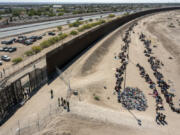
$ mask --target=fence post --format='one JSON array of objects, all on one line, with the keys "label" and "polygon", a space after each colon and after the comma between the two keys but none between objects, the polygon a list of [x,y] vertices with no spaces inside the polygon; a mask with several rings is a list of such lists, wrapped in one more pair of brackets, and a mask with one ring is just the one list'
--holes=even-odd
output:
[{"label": "fence post", "polygon": [[20,121],[18,119],[18,126],[19,130],[18,131],[19,135],[20,135]]},{"label": "fence post", "polygon": [[40,134],[40,129],[39,116],[39,112],[37,115],[37,121],[38,131]]}]

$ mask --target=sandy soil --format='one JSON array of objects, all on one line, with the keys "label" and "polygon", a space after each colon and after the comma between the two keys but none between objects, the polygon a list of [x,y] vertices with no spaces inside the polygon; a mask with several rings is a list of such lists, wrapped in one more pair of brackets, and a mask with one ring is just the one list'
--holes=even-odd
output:
[{"label": "sandy soil", "polygon": [[[117,102],[117,96],[114,92],[115,80],[114,73],[115,75],[115,69],[121,65],[118,59],[113,58],[118,55],[123,44],[122,37],[129,24],[122,27],[113,32],[100,41],[93,47],[89,49],[86,53],[77,60],[69,67],[64,71],[63,75],[66,80],[70,79],[72,88],[78,91],[79,95],[77,96],[72,95],[70,99],[70,107],[71,111],[68,113],[65,112],[55,118],[47,124],[45,129],[35,134],[50,135],[107,135],[112,134],[117,135],[121,134],[126,135],[145,135],[143,134],[152,135],[157,135],[161,134],[168,135],[179,135],[180,131],[179,127],[180,115],[171,111],[163,96],[161,95],[165,109],[163,112],[168,117],[166,118],[168,125],[162,126],[156,124],[155,119],[156,112],[155,109],[155,99],[150,95],[151,91],[144,79],[140,77],[138,68],[136,66],[137,63],[141,63],[154,82],[156,81],[147,59],[144,55],[144,48],[143,43],[138,39],[142,31],[152,43],[158,47],[153,49],[153,55],[159,58],[164,64],[164,66],[161,70],[166,80],[171,82],[171,89],[174,89],[173,93],[176,95],[174,102],[178,108],[179,107],[180,91],[179,92],[180,85],[178,82],[180,81],[179,64],[179,54],[180,50],[179,41],[180,27],[177,20],[180,20],[179,11],[173,11],[171,12],[166,12],[158,14],[141,19],[136,20],[138,24],[131,33],[131,41],[129,51],[129,56],[130,60],[127,69],[126,86],[137,87],[142,90],[146,97],[148,102],[148,107],[146,111],[129,111],[122,107],[122,105]],[[8,130],[16,124],[18,120],[23,123],[22,121],[32,120],[37,113],[43,117],[45,112],[44,109],[48,110],[50,104],[56,104],[58,97],[66,97],[67,93],[67,87],[61,79],[57,78],[50,84],[44,86],[22,107],[0,128],[0,131]],[[50,100],[50,89],[53,89],[55,97]],[[142,125],[140,127],[137,123],[137,119],[142,120]],[[93,100],[95,95],[100,97],[100,101]],[[175,26],[175,28],[169,27],[171,21]],[[169,59],[170,55],[174,59]],[[103,89],[105,85],[108,89]],[[160,94],[160,89],[158,89],[158,90]]]}]

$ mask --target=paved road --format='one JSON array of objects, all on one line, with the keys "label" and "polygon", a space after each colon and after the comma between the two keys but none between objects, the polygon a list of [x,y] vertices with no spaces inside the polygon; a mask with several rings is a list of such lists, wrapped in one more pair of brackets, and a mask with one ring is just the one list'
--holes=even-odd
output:
[{"label": "paved road", "polygon": [[[11,27],[0,29],[0,38],[2,38],[15,35],[21,34],[34,31],[38,30],[43,29],[54,27],[61,25],[63,25],[67,24],[67,20],[68,21],[71,23],[77,20],[80,17],[74,17],[76,18],[71,18],[59,20],[46,22],[40,23],[30,24],[18,26]],[[107,14],[102,14],[87,16],[82,17],[84,21],[85,20],[89,20],[90,18],[94,19],[102,17],[105,17],[109,15],[109,13],[105,13]],[[123,14],[123,12],[118,12],[116,13],[113,14],[119,15]]]}]

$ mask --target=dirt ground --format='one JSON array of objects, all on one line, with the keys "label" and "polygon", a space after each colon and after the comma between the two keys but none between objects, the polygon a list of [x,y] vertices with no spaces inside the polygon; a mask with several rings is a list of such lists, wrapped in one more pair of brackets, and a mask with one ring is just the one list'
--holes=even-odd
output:
[{"label": "dirt ground", "polygon": [[[157,135],[161,134],[168,135],[179,135],[180,131],[179,127],[180,115],[172,111],[166,102],[163,95],[161,95],[165,109],[163,112],[166,116],[167,125],[158,125],[155,121],[156,112],[155,107],[155,99],[151,96],[151,91],[148,85],[140,75],[136,64],[139,63],[144,67],[154,82],[156,82],[155,78],[146,57],[143,55],[144,48],[143,44],[139,39],[139,35],[143,32],[150,41],[158,47],[153,48],[153,56],[155,56],[165,64],[161,70],[166,80],[170,83],[172,91],[171,92],[175,94],[174,105],[179,108],[180,90],[179,92],[180,86],[179,82],[180,80],[180,56],[180,48],[179,44],[180,38],[180,26],[178,20],[180,20],[180,11],[173,11],[171,12],[165,12],[135,20],[138,24],[131,33],[131,41],[129,51],[129,58],[130,60],[127,69],[126,86],[137,87],[143,91],[147,100],[148,106],[147,111],[134,111],[136,110],[129,111],[123,108],[121,104],[117,102],[117,96],[114,90],[115,83],[116,81],[114,76],[116,68],[121,65],[119,60],[114,57],[118,55],[123,44],[122,38],[125,31],[134,21],[119,28],[101,40],[86,52],[64,71],[63,75],[65,80],[70,80],[72,89],[78,90],[78,96],[71,95],[70,100],[70,113],[65,112],[53,119],[46,125],[45,129],[35,134],[50,135],[107,135],[111,134],[118,135],[122,134],[125,135],[145,135],[143,134],[152,135]],[[17,123],[17,120],[22,121],[26,121],[33,118],[38,112],[43,118],[43,110],[48,109],[50,104],[56,104],[58,97],[67,97],[67,87],[63,81],[59,78],[56,78],[53,82],[48,85],[43,86],[24,106],[17,110],[15,114],[3,125],[0,128],[2,132],[11,128]],[[50,100],[50,91],[52,88],[54,92],[54,98]],[[140,127],[137,123],[137,119],[141,120],[142,124]],[[95,95],[99,97],[99,101],[94,99]],[[172,22],[175,27],[168,27]],[[158,88],[158,92],[160,93],[160,89]],[[170,56],[174,59],[169,59]]]}]

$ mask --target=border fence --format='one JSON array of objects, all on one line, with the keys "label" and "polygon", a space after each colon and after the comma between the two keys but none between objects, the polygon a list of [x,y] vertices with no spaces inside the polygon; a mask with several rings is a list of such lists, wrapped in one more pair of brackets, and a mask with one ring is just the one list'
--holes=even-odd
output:
[{"label": "border fence", "polygon": [[54,118],[62,114],[63,112],[63,107],[58,105],[56,102],[55,104],[51,104],[45,108],[41,110],[42,112],[42,113],[40,112],[36,114],[34,114],[30,117],[27,118],[23,121],[17,120],[16,123],[11,126],[13,128],[8,129],[3,132],[0,132],[0,135],[28,135],[37,134],[41,132],[51,121]]},{"label": "border fence", "polygon": [[35,91],[41,87],[41,86],[47,82],[46,67],[42,68],[43,69],[38,68],[28,73],[27,73],[16,80],[9,85],[4,88],[0,90],[0,120],[1,124],[9,117],[11,116],[16,109],[17,108],[21,105],[35,93]]}]

